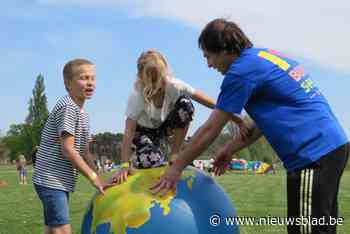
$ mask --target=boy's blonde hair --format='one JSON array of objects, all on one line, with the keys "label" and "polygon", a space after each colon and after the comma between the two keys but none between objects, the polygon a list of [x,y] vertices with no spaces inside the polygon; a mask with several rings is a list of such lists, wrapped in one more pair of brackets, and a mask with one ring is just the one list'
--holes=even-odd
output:
[{"label": "boy's blonde hair", "polygon": [[141,54],[137,61],[137,79],[135,85],[137,89],[141,91],[147,103],[151,103],[151,99],[153,95],[157,93],[166,83],[170,78],[170,70],[165,58],[162,54],[155,50],[151,49]]},{"label": "boy's blonde hair", "polygon": [[[73,79],[75,72],[76,68],[82,65],[93,65],[95,64],[86,59],[78,58],[79,59],[74,59],[66,63],[63,69],[63,76],[65,84],[66,86],[66,82],[70,81]],[[66,88],[67,90],[67,87]]]}]

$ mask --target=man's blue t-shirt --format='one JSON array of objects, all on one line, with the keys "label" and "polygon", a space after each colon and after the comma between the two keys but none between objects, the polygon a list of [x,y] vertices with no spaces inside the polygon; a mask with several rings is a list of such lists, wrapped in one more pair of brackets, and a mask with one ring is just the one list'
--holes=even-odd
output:
[{"label": "man's blue t-shirt", "polygon": [[231,65],[223,81],[216,108],[231,113],[241,113],[243,107],[257,125],[283,162],[286,169],[290,171],[303,167],[315,161],[348,141],[344,132],[330,108],[325,98],[315,86],[309,75],[301,64],[275,51],[267,49],[250,48],[244,50],[241,54]]}]

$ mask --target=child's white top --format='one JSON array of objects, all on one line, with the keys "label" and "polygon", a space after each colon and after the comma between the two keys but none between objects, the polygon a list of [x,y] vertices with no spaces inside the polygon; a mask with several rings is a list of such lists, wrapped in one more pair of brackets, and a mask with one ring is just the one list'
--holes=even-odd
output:
[{"label": "child's white top", "polygon": [[140,125],[144,127],[152,128],[156,128],[160,126],[166,119],[168,115],[173,109],[177,100],[181,96],[185,95],[191,97],[196,90],[188,84],[181,80],[173,78],[170,78],[166,85],[165,89],[165,93],[162,107],[158,108],[153,105],[153,103],[149,104],[144,99],[142,92],[134,88],[130,96],[129,95],[128,103],[126,111],[126,116],[136,121]]}]

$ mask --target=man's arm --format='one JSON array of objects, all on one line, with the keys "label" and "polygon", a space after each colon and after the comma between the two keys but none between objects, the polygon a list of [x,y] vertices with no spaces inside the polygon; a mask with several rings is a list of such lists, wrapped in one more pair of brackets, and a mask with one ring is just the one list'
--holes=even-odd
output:
[{"label": "man's arm", "polygon": [[196,158],[206,149],[210,146],[210,145],[220,133],[222,129],[230,118],[231,114],[215,109],[212,113],[209,118],[196,132],[189,143],[184,150],[179,152],[175,157],[175,159],[168,169],[165,171],[164,175],[160,178],[159,182],[150,188],[151,192],[154,194],[160,193],[161,196],[166,194],[170,190],[174,190],[176,187],[176,183],[180,178],[182,170]]},{"label": "man's arm", "polygon": [[255,124],[256,123],[251,122],[253,123],[248,123],[251,134],[246,138],[238,137],[234,137],[231,141],[227,142],[221,150],[219,150],[217,154],[213,163],[214,166],[213,169],[215,175],[219,175],[223,174],[226,170],[227,169],[227,165],[231,162],[233,155],[242,149],[248,146],[257,140],[262,135],[260,131]]},{"label": "man's arm", "polygon": [[189,126],[189,124],[183,128],[178,128],[174,129],[173,140],[172,138],[171,147],[171,158],[169,158],[169,160],[173,160],[172,156],[173,156],[179,152],[186,136]]},{"label": "man's arm", "polygon": [[222,111],[217,109],[215,109],[212,113],[207,121],[199,128],[191,139],[190,143],[186,147],[183,151],[179,152],[177,158],[174,162],[174,164],[180,171],[189,164],[210,146],[210,145],[216,138],[218,136],[225,125],[231,118],[231,114]]},{"label": "man's arm", "polygon": [[[202,91],[198,90],[197,90],[193,93],[191,98],[197,102],[211,109],[214,109],[216,104],[215,100],[205,95]],[[231,121],[232,121],[236,124],[237,124],[240,129],[240,134],[242,138],[246,138],[250,133],[248,130],[248,128],[245,123],[245,122],[239,114],[235,114],[231,113],[230,116]]]},{"label": "man's arm", "polygon": [[257,128],[256,124],[253,122],[249,123],[247,123],[247,126],[249,130],[250,134],[247,138],[236,137],[227,143],[225,145],[223,149],[226,153],[232,155],[237,152],[253,143],[262,136],[262,134],[259,128]]}]

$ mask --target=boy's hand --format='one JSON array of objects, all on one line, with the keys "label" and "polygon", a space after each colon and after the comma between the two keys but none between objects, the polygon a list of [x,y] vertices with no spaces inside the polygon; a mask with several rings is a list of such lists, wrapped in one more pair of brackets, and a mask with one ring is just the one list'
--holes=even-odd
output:
[{"label": "boy's hand", "polygon": [[93,181],[92,179],[92,183],[100,193],[105,194],[104,190],[108,188],[107,187],[105,183],[101,180],[99,176],[97,176]]},{"label": "boy's hand", "polygon": [[111,187],[113,187],[115,184],[107,182],[103,182],[103,189],[104,191]]}]

